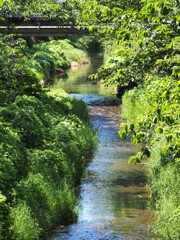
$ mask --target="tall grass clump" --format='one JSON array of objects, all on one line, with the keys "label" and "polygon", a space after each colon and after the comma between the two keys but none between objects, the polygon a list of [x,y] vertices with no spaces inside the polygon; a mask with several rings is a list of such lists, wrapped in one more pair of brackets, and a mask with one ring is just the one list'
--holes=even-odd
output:
[{"label": "tall grass clump", "polygon": [[33,240],[38,239],[39,236],[41,231],[38,224],[36,220],[32,215],[32,213],[31,209],[27,206],[25,202],[22,202],[19,204],[14,208],[12,210],[10,214],[10,218],[12,222],[11,229],[12,233],[13,231],[12,238],[13,239],[25,240],[23,239]]},{"label": "tall grass clump", "polygon": [[59,223],[69,223],[73,221],[76,217],[77,212],[76,211],[77,198],[73,189],[68,180],[63,180],[62,176],[58,183],[54,183],[53,179],[47,178],[40,173],[34,174],[30,173],[26,179],[19,182],[17,189],[17,196],[20,202],[24,202],[25,201],[27,205],[31,210],[33,214],[35,219],[37,219],[38,224],[40,228],[44,231],[49,231]]},{"label": "tall grass clump", "polygon": [[[151,208],[155,210],[156,214],[155,223],[155,231],[163,237],[163,239],[180,239],[180,234],[179,230],[180,224],[179,218],[180,216],[180,191],[179,187],[180,181],[180,172],[179,149],[180,145],[178,145],[178,149],[176,149],[176,143],[179,142],[177,137],[173,139],[174,143],[171,145],[170,141],[164,136],[159,136],[162,134],[156,133],[153,137],[153,143],[150,161],[149,162],[149,175],[148,187],[150,190],[152,197],[150,203]],[[176,131],[179,132],[179,123],[175,126],[168,127],[163,131],[169,135]]]}]

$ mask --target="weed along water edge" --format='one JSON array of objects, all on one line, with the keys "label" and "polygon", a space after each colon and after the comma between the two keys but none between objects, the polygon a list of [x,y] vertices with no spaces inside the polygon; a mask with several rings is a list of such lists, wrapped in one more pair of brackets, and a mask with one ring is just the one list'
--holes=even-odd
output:
[{"label": "weed along water edge", "polygon": [[[80,186],[80,197],[78,217],[77,222],[69,226],[63,228],[57,229],[57,231],[51,239],[56,240],[77,240],[82,239],[86,240],[91,239],[109,239],[153,239],[150,232],[150,228],[152,212],[147,207],[148,194],[145,186],[146,182],[145,168],[144,164],[132,165],[127,162],[128,157],[137,151],[137,147],[133,146],[129,141],[120,139],[117,132],[121,121],[120,115],[121,109],[115,96],[103,94],[99,95],[99,88],[89,83],[85,84],[86,74],[83,74],[82,80],[74,79],[74,89],[79,89],[79,93],[70,89],[71,96],[83,99],[89,107],[91,126],[97,131],[98,139],[98,145],[92,161],[87,168]],[[71,81],[64,79],[57,79],[52,87],[57,89],[64,86],[66,81]],[[76,71],[82,71],[80,69]],[[68,91],[67,87],[65,90]]]}]

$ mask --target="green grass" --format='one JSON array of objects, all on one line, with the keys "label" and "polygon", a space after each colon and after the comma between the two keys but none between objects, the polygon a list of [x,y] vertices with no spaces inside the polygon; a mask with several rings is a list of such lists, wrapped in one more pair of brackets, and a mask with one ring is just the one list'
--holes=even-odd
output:
[{"label": "green grass", "polygon": [[[147,83],[125,93],[123,97],[123,116],[127,123],[122,125],[122,130],[121,135],[124,136],[124,130],[127,133],[131,133],[133,142],[142,142],[148,150],[147,155],[150,156],[148,167],[149,171],[148,176],[148,187],[151,195],[150,206],[155,213],[154,228],[155,232],[163,239],[172,240],[180,239],[180,192],[179,188],[180,182],[180,152],[179,133],[180,135],[179,106],[179,100],[178,96],[179,92],[179,85],[177,81],[169,77],[159,77],[153,76]],[[139,161],[138,156],[130,158],[133,160]]]},{"label": "green grass", "polygon": [[13,223],[11,226],[12,236],[11,240],[12,239],[16,239],[23,240],[25,239],[32,240],[38,239],[38,238],[40,234],[41,230],[37,222],[33,216],[32,213],[31,209],[27,206],[25,202],[21,202],[21,203],[16,206],[16,207],[12,209],[10,216],[10,218]]}]

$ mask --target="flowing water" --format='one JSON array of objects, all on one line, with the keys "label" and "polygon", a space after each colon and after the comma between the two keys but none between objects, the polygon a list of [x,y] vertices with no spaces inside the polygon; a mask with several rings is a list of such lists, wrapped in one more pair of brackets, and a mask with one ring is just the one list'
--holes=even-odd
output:
[{"label": "flowing water", "polygon": [[[77,97],[83,99],[88,106],[90,114],[92,127],[97,130],[99,142],[92,161],[87,168],[80,187],[80,205],[78,218],[78,222],[59,230],[52,239],[57,240],[111,240],[116,239],[137,240],[152,239],[149,228],[152,213],[147,207],[147,203],[148,195],[145,186],[146,181],[144,164],[134,165],[127,163],[128,157],[137,151],[137,147],[131,145],[128,140],[121,140],[117,134],[121,120],[120,115],[122,109],[118,106],[117,99],[112,95],[102,94],[102,89],[87,81],[87,76],[96,70],[92,65],[81,67],[77,70],[69,70],[69,79],[56,79],[53,88],[64,88],[73,97]],[[100,63],[99,58],[94,58],[94,62],[97,67]]]}]

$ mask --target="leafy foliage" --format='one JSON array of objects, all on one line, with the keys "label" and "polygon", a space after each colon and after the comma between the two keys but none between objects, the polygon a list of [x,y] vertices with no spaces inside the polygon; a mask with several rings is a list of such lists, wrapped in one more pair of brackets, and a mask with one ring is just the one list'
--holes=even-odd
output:
[{"label": "leafy foliage", "polygon": [[[179,94],[180,90],[179,73],[180,57],[179,46],[180,48],[179,28],[180,2],[175,0],[171,1],[161,0],[141,0],[138,9],[128,6],[129,1],[123,2],[127,7],[114,4],[114,1],[93,1],[95,5],[87,6],[82,12],[82,22],[88,25],[89,29],[100,35],[105,35],[105,39],[113,45],[111,52],[110,57],[103,67],[93,77],[96,81],[101,80],[107,85],[115,85],[122,100],[123,106],[123,113],[126,123],[121,124],[121,128],[119,133],[122,138],[130,135],[132,142],[136,144],[141,143],[143,148],[134,156],[131,156],[129,160],[135,163],[139,163],[145,157],[150,157],[149,176],[149,186],[152,196],[152,206],[157,213],[155,224],[156,231],[161,235],[163,239],[176,239],[180,238],[179,205],[180,194],[178,185],[180,177],[179,172],[180,146],[179,142],[180,126],[180,116],[179,112],[180,100]],[[91,17],[86,21],[87,11],[91,12]],[[132,88],[134,89],[124,94],[124,91]]]},{"label": "leafy foliage", "polygon": [[13,1],[9,0],[8,1],[4,1],[4,3],[0,5],[1,17],[0,21],[2,22],[0,23],[11,25],[18,24],[23,21],[31,24],[35,24],[43,22],[47,24],[49,22],[62,25],[66,25],[73,20],[72,15],[71,17],[71,12],[64,8],[59,4],[56,3],[56,0],[48,0],[46,1],[42,0],[38,1],[34,0],[28,1],[17,0]]},{"label": "leafy foliage", "polygon": [[96,141],[95,135],[88,124],[88,112],[84,103],[80,100],[70,98],[68,94],[63,91],[52,91],[42,88],[39,82],[42,78],[45,79],[54,71],[59,67],[67,69],[72,60],[80,61],[81,57],[87,56],[83,51],[76,50],[68,41],[55,41],[47,43],[41,43],[35,46],[31,49],[27,48],[24,41],[13,37],[1,36],[0,39],[1,50],[0,89],[0,99],[2,100],[0,104],[0,160],[0,239],[37,239],[47,231],[59,223],[67,223],[75,219],[77,215],[76,210],[77,196],[74,188],[79,184],[84,167],[87,163],[87,159],[92,154]]}]

